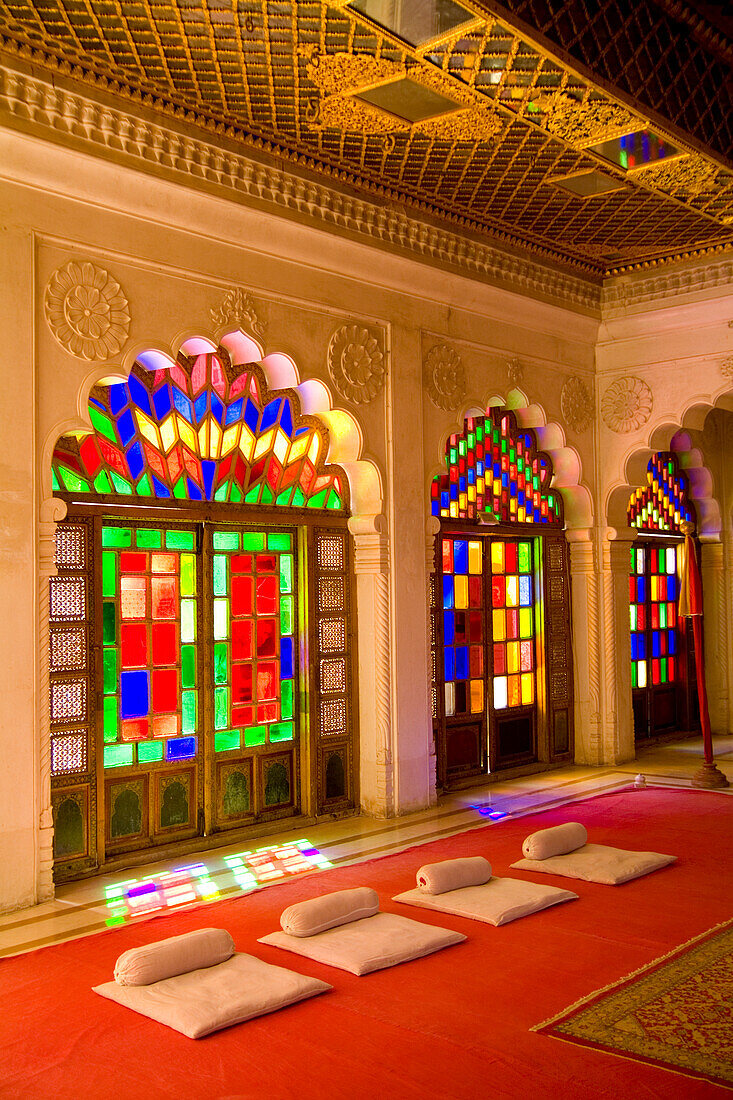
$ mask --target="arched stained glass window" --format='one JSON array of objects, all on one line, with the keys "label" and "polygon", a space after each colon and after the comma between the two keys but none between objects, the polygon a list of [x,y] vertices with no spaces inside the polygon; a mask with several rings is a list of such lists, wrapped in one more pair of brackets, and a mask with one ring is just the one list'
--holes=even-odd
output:
[{"label": "arched stained glass window", "polygon": [[681,534],[680,524],[684,521],[695,523],[695,510],[690,502],[687,478],[680,469],[676,455],[670,452],[658,452],[651,457],[647,469],[647,484],[634,490],[630,496],[627,512],[629,525],[640,530],[674,534]]},{"label": "arched stained glass window", "polygon": [[182,355],[167,369],[148,371],[136,362],[126,383],[94,387],[88,405],[92,431],[79,441],[73,436],[62,437],[53,455],[53,488],[72,492],[254,504],[279,507],[346,511],[348,490],[343,472],[332,466],[325,468],[327,441],[317,422],[301,415],[296,394],[289,391],[269,394],[260,366],[232,367],[223,348],[217,352],[188,357]]},{"label": "arched stained glass window", "polygon": [[486,416],[466,418],[462,432],[451,435],[446,445],[445,458],[447,470],[433,479],[431,490],[431,509],[434,516],[445,519],[477,519],[486,514],[491,520],[506,523],[562,524],[562,503],[559,494],[550,488],[552,469],[549,459],[538,451],[533,431],[518,429],[513,412],[491,408]]}]

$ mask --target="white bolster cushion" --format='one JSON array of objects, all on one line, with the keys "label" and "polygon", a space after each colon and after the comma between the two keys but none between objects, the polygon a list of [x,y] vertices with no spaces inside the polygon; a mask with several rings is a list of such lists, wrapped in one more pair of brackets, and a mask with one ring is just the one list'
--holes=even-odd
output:
[{"label": "white bolster cushion", "polygon": [[587,842],[587,831],[581,823],[575,822],[570,822],[558,826],[538,831],[528,836],[523,843],[522,850],[524,856],[528,859],[541,860],[570,853],[584,846]]},{"label": "white bolster cushion", "polygon": [[147,985],[196,970],[211,967],[229,959],[235,952],[234,941],[227,930],[214,928],[205,928],[128,950],[117,959],[114,970],[115,983],[124,986],[138,986]]},{"label": "white bolster cushion", "polygon": [[377,894],[372,888],[361,887],[335,892],[292,905],[283,911],[280,920],[283,931],[291,936],[302,937],[312,936],[329,929],[375,915],[379,910],[379,899]]},{"label": "white bolster cushion", "polygon": [[491,865],[484,857],[466,857],[425,865],[418,870],[416,877],[417,885],[421,892],[432,895],[436,895],[463,888],[484,885],[490,880],[492,873]]}]

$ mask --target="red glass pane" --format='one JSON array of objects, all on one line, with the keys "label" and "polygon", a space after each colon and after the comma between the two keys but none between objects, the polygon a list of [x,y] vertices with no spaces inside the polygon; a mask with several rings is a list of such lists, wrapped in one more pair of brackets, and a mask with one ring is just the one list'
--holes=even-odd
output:
[{"label": "red glass pane", "polygon": [[177,625],[173,623],[154,623],[151,628],[152,640],[152,662],[154,666],[169,665],[177,664],[179,659],[179,651],[177,633]]},{"label": "red glass pane", "polygon": [[653,630],[659,629],[659,605],[655,603],[651,605],[651,626]]},{"label": "red glass pane", "polygon": [[152,589],[152,618],[157,619],[176,619],[178,612],[178,586],[176,578],[164,576],[153,576],[151,581]]},{"label": "red glass pane", "polygon": [[675,659],[672,655],[668,659],[668,682],[674,682],[675,678]]},{"label": "red glass pane", "polygon": [[178,672],[174,669],[168,670],[152,670],[152,709],[159,713],[163,713],[177,710],[179,701],[178,680]]},{"label": "red glass pane", "polygon": [[455,613],[454,628],[454,640],[456,644],[464,643],[468,640],[467,635],[468,617],[468,613],[464,611],[458,611]]},{"label": "red glass pane", "polygon": [[101,459],[96,445],[96,441],[94,437],[90,435],[84,438],[80,445],[80,454],[89,475],[93,478],[101,464]]},{"label": "red glass pane", "polygon": [[178,736],[180,732],[180,717],[176,714],[169,714],[165,715],[153,716],[152,723],[152,736],[157,739],[165,739]]},{"label": "red glass pane", "polygon": [[230,557],[231,574],[252,573],[252,554],[235,554]]},{"label": "red glass pane", "polygon": [[472,679],[483,676],[483,647],[479,646],[471,646],[469,653],[469,674]]},{"label": "red glass pane", "polygon": [[506,614],[506,635],[509,640],[518,638],[519,634],[519,624],[518,626],[519,615],[517,609],[507,609]]},{"label": "red glass pane", "polygon": [[138,719],[130,719],[121,721],[120,726],[122,741],[137,741],[149,738],[149,722],[148,718],[140,718]]},{"label": "red glass pane", "polygon": [[279,702],[270,702],[258,705],[257,710],[257,722],[267,722],[276,721],[279,717]]},{"label": "red glass pane", "polygon": [[655,685],[660,683],[660,664],[659,659],[654,658],[651,663],[652,663],[652,681]]},{"label": "red glass pane", "polygon": [[502,608],[505,604],[505,580],[504,576],[494,576],[492,579],[492,607]]},{"label": "red glass pane", "polygon": [[253,613],[253,603],[254,585],[253,578],[249,576],[233,576],[231,582],[232,604],[232,612],[233,616],[250,615]]},{"label": "red glass pane", "polygon": [[668,628],[674,628],[677,622],[676,607],[675,602],[669,602],[667,605],[667,622]]},{"label": "red glass pane", "polygon": [[505,646],[502,644],[494,644],[493,649],[493,669],[494,675],[504,675],[506,671],[506,659]]},{"label": "red glass pane", "polygon": [[147,568],[147,553],[124,552],[120,554],[120,570],[123,572],[145,572]]},{"label": "red glass pane", "polygon": [[483,578],[480,576],[471,576],[468,578],[469,586],[469,606],[474,607],[481,607],[483,602],[483,590],[482,592]]},{"label": "red glass pane", "polygon": [[277,605],[279,594],[279,581],[277,576],[257,577],[257,615],[274,615],[278,609]]},{"label": "red glass pane", "polygon": [[273,662],[259,664],[257,668],[257,701],[274,700],[279,696],[279,681],[278,668],[277,664]]},{"label": "red glass pane", "polygon": [[121,667],[125,669],[146,667],[148,647],[147,640],[147,627],[143,624],[128,624],[122,623],[120,629],[120,655]]},{"label": "red glass pane", "polygon": [[275,572],[278,568],[278,560],[276,555],[258,553],[256,557],[255,569],[258,574],[264,572]]},{"label": "red glass pane", "polygon": [[257,621],[257,657],[273,657],[277,655],[276,650],[276,643],[277,635],[276,620],[272,619],[261,619]]},{"label": "red glass pane", "polygon": [[250,659],[253,655],[253,622],[249,619],[242,620],[233,620],[231,624],[232,638],[232,656],[234,660]]},{"label": "red glass pane", "polygon": [[513,542],[507,542],[505,545],[505,571],[508,573],[515,573],[517,570],[517,545]]},{"label": "red glass pane", "polygon": [[658,578],[658,601],[665,602],[667,598],[667,577],[665,575]]},{"label": "red glass pane", "polygon": [[248,703],[253,701],[253,685],[252,664],[238,664],[234,663],[232,667],[232,703]]},{"label": "red glass pane", "polygon": [[483,617],[481,611],[471,611],[469,614],[469,636],[467,640],[471,642],[481,642],[483,639]]},{"label": "red glass pane", "polygon": [[630,602],[632,603],[636,602],[636,579],[633,575],[629,577],[629,590]]},{"label": "red glass pane", "polygon": [[645,606],[642,604],[637,604],[637,629],[642,632],[645,628],[645,621],[646,617],[645,612]]},{"label": "red glass pane", "polygon": [[233,705],[231,713],[233,726],[245,726],[253,724],[255,717],[255,709],[253,706],[239,705]]},{"label": "red glass pane", "polygon": [[447,539],[443,539],[442,544],[442,550],[443,572],[449,573],[453,573],[453,545],[452,540]]}]

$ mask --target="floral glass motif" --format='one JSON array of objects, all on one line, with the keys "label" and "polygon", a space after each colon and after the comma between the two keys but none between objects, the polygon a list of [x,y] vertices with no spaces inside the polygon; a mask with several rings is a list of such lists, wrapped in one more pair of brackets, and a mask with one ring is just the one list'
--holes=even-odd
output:
[{"label": "floral glass motif", "polygon": [[537,451],[534,435],[531,431],[518,429],[512,412],[491,408],[486,416],[466,418],[462,433],[449,436],[445,456],[447,471],[434,477],[431,488],[432,515],[440,518],[477,520],[486,512],[489,517],[503,523],[561,524],[562,520],[561,498],[550,486],[553,471],[549,457]]},{"label": "floral glass motif", "polygon": [[102,530],[103,664],[103,755],[105,768],[187,759],[196,755],[198,730],[197,591],[196,536],[192,530],[104,525]]},{"label": "floral glass motif", "polygon": [[688,498],[689,494],[687,478],[679,468],[677,456],[669,452],[658,452],[651,457],[647,469],[647,484],[635,490],[630,497],[627,512],[629,525],[641,530],[668,533],[681,533],[681,522],[695,522],[694,509]]},{"label": "floral glass motif", "polygon": [[482,541],[444,536],[442,540],[442,579],[444,687],[446,716],[484,713],[484,658],[485,644],[483,575],[484,546]]},{"label": "floral glass motif", "polygon": [[679,593],[678,571],[680,547],[648,544],[631,546],[630,597],[630,612],[632,679],[632,688],[644,688],[676,682],[679,673],[677,600]]},{"label": "floral glass motif", "polygon": [[344,511],[346,507],[346,482],[340,470],[324,466],[328,442],[314,425],[302,421],[296,397],[267,394],[260,368],[253,364],[237,368],[228,367],[223,354],[205,353],[189,358],[182,356],[168,368],[147,371],[138,361],[126,382],[95,388],[88,407],[93,430],[79,441],[70,435],[59,440],[52,459],[53,488],[74,492],[251,504]]},{"label": "floral glass motif", "polygon": [[495,710],[532,705],[535,701],[535,642],[533,556],[532,541],[506,540],[491,541],[492,630],[493,704]]},{"label": "floral glass motif", "polygon": [[295,588],[293,535],[285,532],[215,530],[213,534],[213,581],[215,750],[219,752],[293,740],[297,651],[295,645]]}]

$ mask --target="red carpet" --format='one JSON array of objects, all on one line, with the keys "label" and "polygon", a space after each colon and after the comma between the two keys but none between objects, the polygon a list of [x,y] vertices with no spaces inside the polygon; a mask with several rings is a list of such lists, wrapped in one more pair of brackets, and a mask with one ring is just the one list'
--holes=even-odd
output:
[{"label": "red carpet", "polygon": [[[291,1100],[424,1098],[649,1097],[730,1095],[726,1089],[592,1049],[559,1042],[528,1030],[581,998],[661,956],[731,915],[731,797],[703,792],[646,789],[602,797],[535,816],[505,822],[368,863],[337,869],[202,909],[172,915],[0,962],[0,1097],[58,1097],[125,1100],[165,1097]],[[116,956],[129,947],[212,924],[230,929],[239,949],[332,983],[333,993],[196,1042],[97,997],[89,987],[110,978]],[[569,820],[582,820],[594,842],[676,853],[680,862],[646,878],[615,888],[509,871],[511,875],[571,886],[581,899],[499,928],[391,903],[391,895],[414,884],[414,870],[423,862],[470,854],[486,854],[498,875],[506,874],[528,831]],[[313,894],[360,884],[375,886],[385,909],[466,932],[469,941],[425,959],[360,978],[255,943],[258,936],[275,929],[283,907]]]}]

